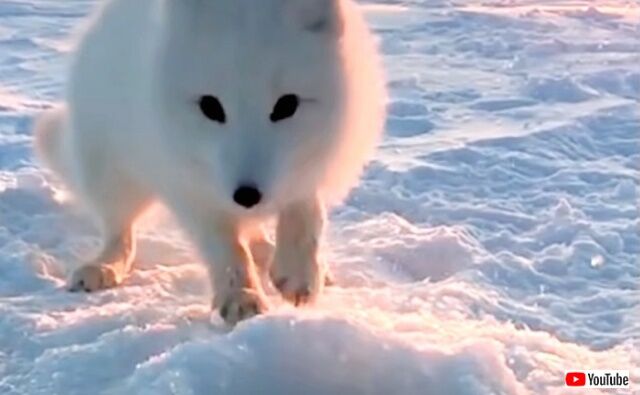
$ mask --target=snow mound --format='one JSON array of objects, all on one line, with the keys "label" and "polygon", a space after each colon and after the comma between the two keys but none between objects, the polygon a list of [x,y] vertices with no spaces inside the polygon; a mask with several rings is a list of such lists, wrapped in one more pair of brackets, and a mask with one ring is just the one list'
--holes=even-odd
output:
[{"label": "snow mound", "polygon": [[500,343],[469,345],[449,354],[436,349],[424,349],[419,351],[395,341],[385,340],[356,325],[337,319],[312,319],[304,320],[280,317],[243,324],[233,333],[212,339],[195,339],[181,344],[169,352],[154,358],[141,365],[125,387],[113,393],[160,394],[187,393],[193,394],[213,392],[217,394],[291,393],[292,389],[304,394],[388,394],[392,393],[433,395],[480,394],[499,392],[508,389],[512,394],[519,386],[499,356]]}]

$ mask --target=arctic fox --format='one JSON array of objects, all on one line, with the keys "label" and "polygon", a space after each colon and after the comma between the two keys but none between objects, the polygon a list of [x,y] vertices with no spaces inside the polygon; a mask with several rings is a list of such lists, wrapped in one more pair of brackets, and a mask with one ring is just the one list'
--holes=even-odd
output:
[{"label": "arctic fox", "polygon": [[47,111],[36,123],[36,148],[42,158],[96,218],[102,233],[102,248],[97,257],[70,275],[70,290],[90,292],[119,285],[129,272],[135,253],[134,220],[154,200],[160,200],[169,208],[195,244],[208,267],[214,292],[213,305],[230,324],[268,310],[249,245],[262,235],[256,231],[264,220],[277,217],[275,250],[267,270],[272,281],[284,298],[297,305],[313,301],[322,290],[325,272],[320,252],[327,207],[340,201],[356,181],[379,140],[383,128],[386,93],[380,61],[375,43],[356,4],[347,0],[112,0],[101,6],[82,35],[73,60],[65,103]]}]

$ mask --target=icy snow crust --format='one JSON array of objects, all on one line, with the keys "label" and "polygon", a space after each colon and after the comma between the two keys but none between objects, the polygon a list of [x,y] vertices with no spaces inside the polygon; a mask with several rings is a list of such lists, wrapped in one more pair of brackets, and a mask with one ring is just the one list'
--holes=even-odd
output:
[{"label": "icy snow crust", "polygon": [[[61,97],[70,31],[79,25],[95,2],[87,0],[3,0],[0,4],[0,394],[414,394],[418,395],[575,394],[562,386],[565,369],[630,369],[634,387],[606,394],[640,394],[640,223],[638,191],[640,156],[640,12],[635,1],[525,0],[479,2],[438,0],[376,1],[363,4],[385,52],[391,93],[387,137],[360,184],[343,207],[333,212],[329,257],[337,282],[313,309],[295,310],[278,301],[272,314],[242,323],[232,332],[208,317],[210,292],[203,270],[189,243],[165,214],[152,213],[144,221],[136,270],[122,288],[90,295],[68,294],[63,288],[66,273],[91,252],[97,241],[93,226],[54,189],[32,158],[30,129],[33,115]],[[579,394],[604,394],[593,389]]]}]

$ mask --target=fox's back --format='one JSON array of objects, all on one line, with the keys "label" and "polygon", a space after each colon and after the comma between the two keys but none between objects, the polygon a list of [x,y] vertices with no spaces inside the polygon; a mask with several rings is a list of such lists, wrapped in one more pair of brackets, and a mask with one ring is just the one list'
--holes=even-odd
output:
[{"label": "fox's back", "polygon": [[[107,2],[96,11],[80,35],[73,59],[68,82],[67,99],[73,124],[90,122],[88,130],[95,130],[98,125],[106,126],[125,120],[130,124],[136,117],[134,112],[141,110],[139,103],[145,101],[146,86],[150,83],[150,68],[156,24],[160,12],[158,0],[112,0]],[[82,124],[78,129],[85,129]]]}]

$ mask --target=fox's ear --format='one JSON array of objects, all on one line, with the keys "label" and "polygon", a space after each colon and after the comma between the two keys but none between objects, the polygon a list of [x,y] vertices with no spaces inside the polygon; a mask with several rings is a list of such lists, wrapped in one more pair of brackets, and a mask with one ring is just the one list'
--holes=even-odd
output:
[{"label": "fox's ear", "polygon": [[314,33],[323,34],[329,34],[337,36],[341,35],[343,31],[343,22],[340,10],[340,6],[341,0],[285,0],[288,11],[291,17],[303,30]]}]

